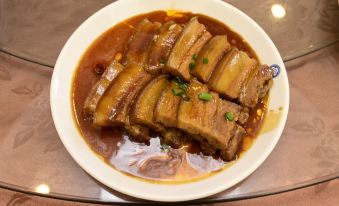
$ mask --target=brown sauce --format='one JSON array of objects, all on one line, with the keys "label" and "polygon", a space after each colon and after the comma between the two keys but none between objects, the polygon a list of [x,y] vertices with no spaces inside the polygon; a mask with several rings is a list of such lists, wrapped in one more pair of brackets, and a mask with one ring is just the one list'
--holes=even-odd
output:
[{"label": "brown sauce", "polygon": [[[252,57],[257,58],[255,53],[243,38],[222,23],[209,17],[200,14],[184,13],[178,13],[168,16],[165,11],[157,11],[151,13],[139,15],[126,20],[116,25],[101,35],[87,50],[80,61],[74,77],[72,97],[75,120],[83,137],[93,151],[101,157],[105,162],[119,171],[129,175],[143,179],[160,182],[171,183],[190,181],[208,176],[227,167],[231,162],[225,162],[219,158],[203,155],[197,147],[174,149],[161,146],[159,137],[155,136],[152,138],[149,145],[133,142],[121,129],[108,127],[100,128],[95,128],[90,121],[85,119],[83,115],[82,110],[86,97],[94,83],[101,77],[96,72],[96,68],[106,67],[111,60],[119,53],[123,53],[124,49],[129,37],[132,33],[133,29],[142,19],[147,18],[152,21],[157,21],[162,23],[168,20],[173,20],[178,23],[185,23],[193,16],[199,16],[199,21],[204,24],[212,35],[223,34],[227,35],[230,43],[234,46],[246,52]],[[247,142],[253,140],[256,136],[262,123],[266,108],[267,97],[259,103],[256,108],[251,111],[249,121],[245,128],[248,134],[245,138],[240,151],[243,152],[249,148]],[[260,109],[262,112],[260,116],[257,111]]]}]

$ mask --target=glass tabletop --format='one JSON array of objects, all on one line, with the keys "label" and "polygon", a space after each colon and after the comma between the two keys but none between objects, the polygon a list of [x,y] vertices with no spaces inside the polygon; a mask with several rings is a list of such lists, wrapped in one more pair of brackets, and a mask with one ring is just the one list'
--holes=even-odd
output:
[{"label": "glass tabletop", "polygon": [[[74,162],[63,146],[56,132],[51,116],[49,102],[49,87],[55,61],[64,43],[74,30],[89,16],[112,1],[108,0],[80,0],[76,1],[66,0],[55,1],[47,0],[16,1],[0,0],[0,150],[0,187],[52,197],[78,201],[128,203],[144,202],[138,199],[124,195],[104,186],[92,178]],[[214,202],[262,196],[299,188],[331,179],[339,176],[339,121],[338,115],[339,111],[339,81],[339,18],[339,8],[336,1],[324,0],[281,1],[265,0],[255,1],[233,0],[228,2],[245,12],[261,25],[274,41],[285,60],[290,83],[291,98],[289,115],[284,132],[277,146],[265,162],[249,177],[230,189],[207,198],[194,201],[195,203]],[[324,47],[325,49],[309,54]]]}]

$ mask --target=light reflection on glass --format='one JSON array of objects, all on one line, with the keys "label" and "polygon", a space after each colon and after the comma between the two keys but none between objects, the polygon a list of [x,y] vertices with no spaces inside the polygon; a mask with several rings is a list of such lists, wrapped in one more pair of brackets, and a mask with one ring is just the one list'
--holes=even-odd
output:
[{"label": "light reflection on glass", "polygon": [[274,4],[273,6],[272,4],[271,11],[272,13],[275,18],[282,18],[286,15],[286,11],[284,7],[282,5],[278,4]]},{"label": "light reflection on glass", "polygon": [[117,201],[121,200],[121,199],[112,194],[106,190],[104,189],[100,189],[100,198],[105,201]]},{"label": "light reflection on glass", "polygon": [[38,185],[35,189],[36,192],[44,194],[48,194],[50,191],[50,189],[48,185],[44,184],[39,184],[41,185]]}]

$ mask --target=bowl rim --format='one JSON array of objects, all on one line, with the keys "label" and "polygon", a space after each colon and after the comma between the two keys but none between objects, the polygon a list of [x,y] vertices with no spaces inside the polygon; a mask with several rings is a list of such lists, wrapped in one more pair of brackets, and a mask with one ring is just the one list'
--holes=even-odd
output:
[{"label": "bowl rim", "polygon": [[[59,136],[65,147],[68,152],[77,163],[89,174],[100,182],[108,186],[113,189],[128,195],[148,200],[163,201],[186,201],[206,197],[222,191],[238,183],[247,177],[262,164],[272,151],[277,143],[283,131],[287,118],[289,103],[289,85],[286,70],[280,55],[277,49],[269,37],[257,23],[237,8],[225,2],[217,0],[208,0],[208,2],[213,3],[226,9],[231,10],[243,18],[255,27],[260,34],[270,46],[278,59],[277,63],[281,68],[280,76],[281,74],[283,77],[283,95],[285,98],[283,103],[284,109],[280,121],[279,127],[275,130],[273,139],[258,158],[256,162],[245,168],[245,172],[240,173],[236,178],[231,180],[227,183],[218,185],[208,191],[200,192],[184,196],[182,195],[174,195],[171,193],[166,195],[152,194],[152,192],[147,189],[143,192],[131,190],[113,182],[109,182],[97,173],[96,169],[89,168],[89,167],[85,161],[79,157],[79,152],[75,151],[73,145],[74,141],[67,137],[68,135],[66,129],[71,127],[65,127],[62,122],[64,119],[57,102],[60,98],[57,93],[58,88],[62,87],[58,82],[58,78],[60,75],[64,64],[63,60],[68,55],[67,53],[72,47],[73,41],[80,34],[80,30],[85,29],[91,22],[95,20],[95,17],[115,7],[123,6],[137,2],[136,0],[125,0],[123,1],[117,1],[110,4],[93,14],[78,27],[67,41],[59,55],[53,72],[50,90],[50,101],[53,121]],[[189,190],[190,187],[201,186],[201,185],[193,183],[187,183],[183,185],[165,185],[166,187],[175,189],[179,186],[184,190]],[[101,165],[97,162],[91,165],[93,166],[113,170],[113,169],[107,165]],[[149,184],[139,180],[133,180],[137,187]],[[67,101],[72,106],[70,97],[72,92],[70,91],[66,98],[64,96],[63,101]],[[114,171],[116,177],[123,178],[121,173]],[[162,187],[158,187],[161,185],[154,185],[154,189],[165,189]],[[94,156],[94,152],[88,147],[88,151]],[[234,166],[232,166],[226,170],[234,170]],[[126,175],[122,175],[126,178],[133,179]],[[87,144],[81,136],[81,141]],[[212,177],[209,177],[198,181],[199,182]],[[76,67],[72,69],[74,75]],[[73,124],[76,124],[73,118],[72,120]],[[155,0],[145,0],[151,2]],[[78,130],[78,135],[82,136]],[[107,164],[100,160],[102,164]],[[219,175],[213,175],[214,178]],[[166,2],[172,1],[171,0],[167,0]],[[147,12],[139,12],[142,13],[149,13]],[[69,85],[71,90],[72,89],[71,85]],[[189,187],[186,185],[192,185]]]}]

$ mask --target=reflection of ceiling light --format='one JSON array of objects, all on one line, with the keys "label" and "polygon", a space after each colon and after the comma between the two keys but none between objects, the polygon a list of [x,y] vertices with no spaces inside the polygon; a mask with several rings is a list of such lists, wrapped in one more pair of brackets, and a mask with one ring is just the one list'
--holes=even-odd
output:
[{"label": "reflection of ceiling light", "polygon": [[275,4],[271,7],[271,11],[274,17],[277,18],[283,18],[285,16],[286,12],[285,8],[281,5],[279,4]]},{"label": "reflection of ceiling light", "polygon": [[36,192],[44,194],[48,194],[50,191],[50,189],[48,185],[44,184],[39,184],[41,185],[38,185],[35,189]]}]

